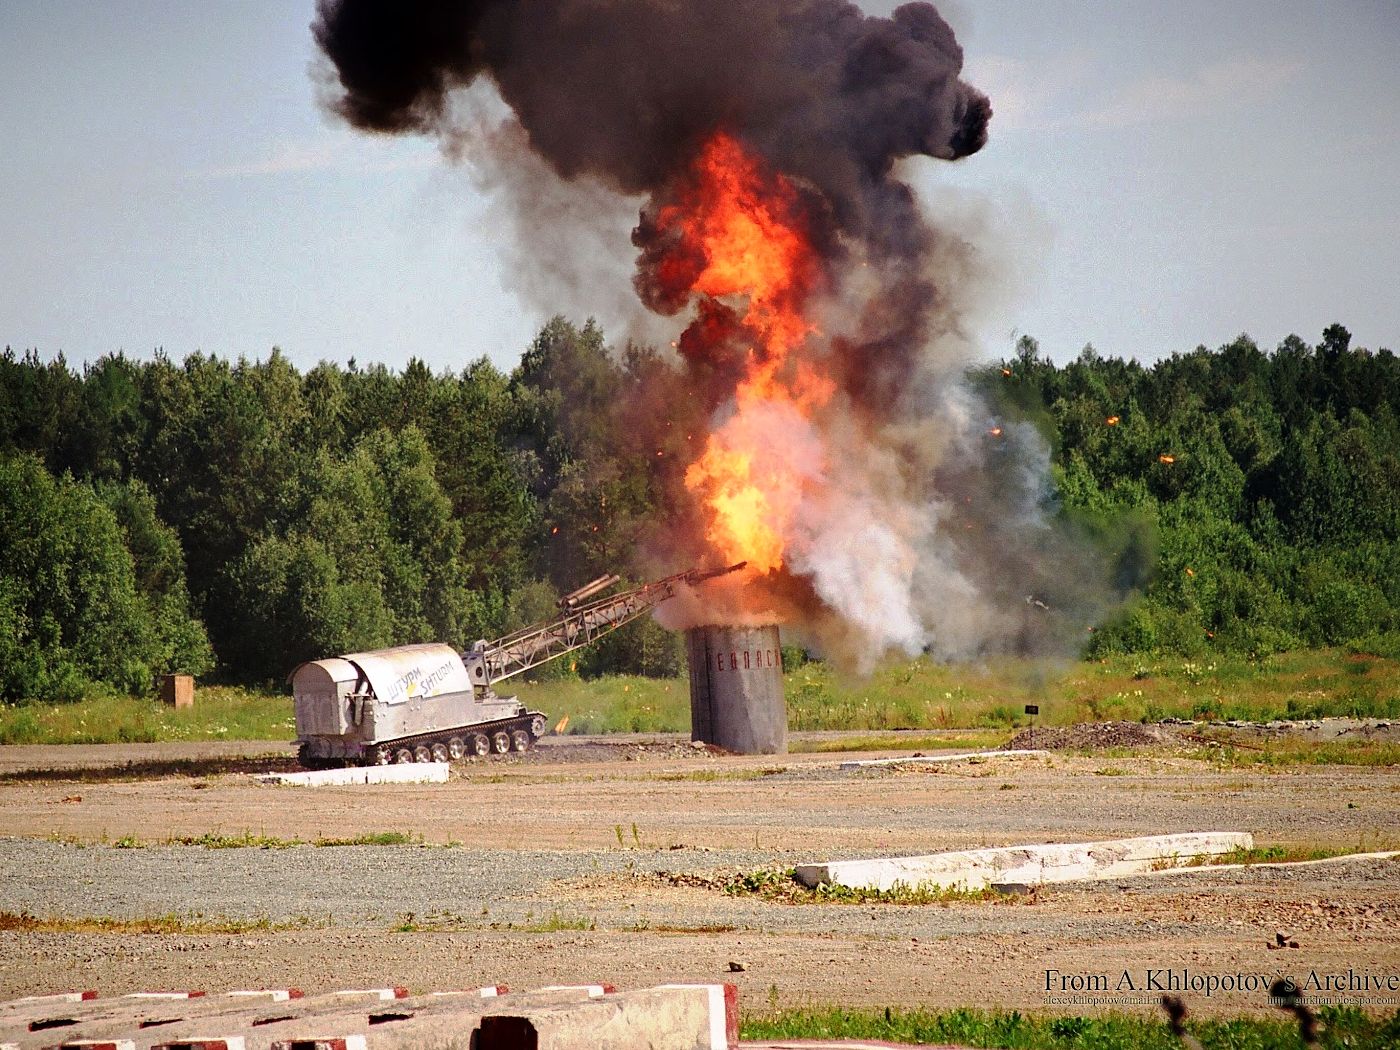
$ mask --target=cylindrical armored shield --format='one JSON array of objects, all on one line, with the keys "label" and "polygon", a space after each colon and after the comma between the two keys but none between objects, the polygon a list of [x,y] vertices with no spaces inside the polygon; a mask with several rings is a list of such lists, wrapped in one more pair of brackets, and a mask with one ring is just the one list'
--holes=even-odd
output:
[{"label": "cylindrical armored shield", "polygon": [[693,740],[713,744],[739,754],[774,754],[787,752],[787,732],[779,635],[777,625],[749,627],[708,625],[691,629],[686,633],[690,683]]}]

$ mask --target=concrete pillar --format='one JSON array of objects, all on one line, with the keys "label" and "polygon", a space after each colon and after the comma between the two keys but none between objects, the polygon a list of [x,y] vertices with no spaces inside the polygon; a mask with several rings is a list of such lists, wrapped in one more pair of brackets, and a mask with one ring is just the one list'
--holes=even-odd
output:
[{"label": "concrete pillar", "polygon": [[739,754],[769,754],[787,752],[787,732],[779,633],[776,624],[753,627],[706,625],[686,632],[691,695],[692,739],[713,744]]}]

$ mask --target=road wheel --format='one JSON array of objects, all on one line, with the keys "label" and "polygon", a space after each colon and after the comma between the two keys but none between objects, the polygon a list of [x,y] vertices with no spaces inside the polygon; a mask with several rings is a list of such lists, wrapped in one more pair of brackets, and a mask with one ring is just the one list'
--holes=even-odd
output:
[{"label": "road wheel", "polygon": [[414,754],[409,748],[399,748],[394,753],[394,761],[399,764],[407,764],[414,761]]},{"label": "road wheel", "polygon": [[392,761],[392,755],[387,749],[379,748],[375,748],[370,756],[372,760],[370,764],[381,765],[389,765]]},{"label": "road wheel", "polygon": [[457,761],[465,757],[466,753],[466,745],[463,739],[458,736],[453,736],[447,743],[447,752],[450,760]]},{"label": "road wheel", "polygon": [[316,764],[316,759],[312,756],[311,748],[309,743],[303,743],[298,750],[298,763],[305,769],[310,770],[320,768]]},{"label": "road wheel", "polygon": [[492,746],[491,740],[483,733],[475,733],[471,739],[471,745],[472,753],[480,757],[488,756],[491,752]]},{"label": "road wheel", "polygon": [[419,744],[414,749],[414,757],[417,762],[430,762],[433,758],[432,752],[428,746],[424,744]]},{"label": "road wheel", "polygon": [[513,750],[520,752],[524,752],[530,749],[532,743],[532,739],[529,733],[522,729],[516,729],[510,733]]},{"label": "road wheel", "polygon": [[442,743],[434,743],[431,748],[431,755],[433,760],[437,762],[448,762],[450,757],[448,749],[446,745]]},{"label": "road wheel", "polygon": [[506,731],[501,730],[494,733],[491,739],[492,748],[496,754],[505,754],[509,752],[511,748],[511,737]]}]

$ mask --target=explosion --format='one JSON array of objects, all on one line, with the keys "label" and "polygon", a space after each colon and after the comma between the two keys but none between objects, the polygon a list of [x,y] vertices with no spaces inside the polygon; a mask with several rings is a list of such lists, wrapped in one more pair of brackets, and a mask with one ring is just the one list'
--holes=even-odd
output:
[{"label": "explosion", "polygon": [[[703,417],[696,451],[671,499],[671,532],[654,540],[674,562],[748,563],[742,587],[710,587],[692,622],[741,622],[745,615],[773,614],[826,654],[863,669],[891,650],[961,658],[997,649],[1036,650],[1052,645],[1048,610],[1079,604],[1090,573],[1068,559],[1048,513],[1047,451],[1031,426],[1006,421],[966,379],[969,351],[957,289],[976,271],[971,247],[930,223],[897,166],[906,157],[956,161],[983,147],[992,108],[984,95],[960,79],[963,50],[931,3],[908,3],[879,19],[842,0],[558,0],[447,0],[401,5],[368,0],[319,0],[314,34],[329,63],[323,80],[339,82],[328,104],[366,131],[437,134],[452,157],[488,152],[519,178],[502,178],[528,236],[547,236],[560,199],[600,192],[644,201],[631,239],[638,253],[634,287],[643,304],[658,316],[687,318],[674,343],[687,402],[656,410]],[[476,81],[487,81],[513,114],[494,132],[463,125],[453,100]]]},{"label": "explosion", "polygon": [[803,313],[821,269],[809,238],[798,194],[787,178],[765,172],[732,136],[719,132],[702,147],[681,200],[660,208],[653,233],[666,247],[654,270],[657,281],[685,297],[703,299],[703,315],[685,332],[680,343],[693,358],[713,351],[708,320],[728,310],[733,329],[751,344],[743,350],[732,416],[708,436],[702,455],[685,471],[685,486],[702,497],[712,516],[705,534],[725,564],[746,561],[752,574],[767,574],[781,569],[789,531],[803,495],[803,478],[772,443],[805,423],[808,413],[829,401],[835,386],[797,356],[814,327]]}]

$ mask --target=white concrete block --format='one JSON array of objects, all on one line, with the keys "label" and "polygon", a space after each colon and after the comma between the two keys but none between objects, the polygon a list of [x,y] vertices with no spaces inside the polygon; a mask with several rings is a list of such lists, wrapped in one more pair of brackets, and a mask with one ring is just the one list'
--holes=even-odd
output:
[{"label": "white concrete block", "polygon": [[466,989],[432,992],[427,994],[432,998],[443,998],[459,996],[469,996],[484,999],[496,998],[508,993],[509,989],[504,985],[493,985],[470,989]]},{"label": "white concrete block", "polygon": [[941,764],[961,761],[1012,758],[1050,758],[1051,752],[1039,749],[1012,749],[950,754],[924,755],[883,759],[853,760],[842,761],[839,768],[843,770],[914,765]]},{"label": "white concrete block", "polygon": [[523,1001],[510,1004],[508,1011],[483,1015],[474,1044],[479,1050],[512,1050],[526,1044],[554,1050],[728,1050],[726,995],[722,985],[717,993],[709,986],[671,985],[588,998],[573,1002],[538,1005]]},{"label": "white concrete block", "polygon": [[449,778],[449,764],[445,762],[418,762],[380,766],[355,767],[292,773],[276,773],[259,775],[256,779],[263,783],[311,787],[377,784],[432,783],[446,783]]},{"label": "white concrete block", "polygon": [[794,871],[797,879],[809,887],[829,882],[851,888],[888,890],[896,886],[977,889],[1000,885],[1035,885],[1097,879],[1110,879],[1189,864],[1196,857],[1219,855],[1254,845],[1251,834],[1235,832],[1195,832],[1083,843],[1030,845],[952,852],[914,857],[799,864]]},{"label": "white concrete block", "polygon": [[596,998],[616,991],[613,985],[605,984],[589,984],[586,985],[546,986],[538,990],[542,992],[577,992],[585,995],[589,998]]},{"label": "white concrete block", "polygon": [[34,1004],[38,1005],[66,1003],[89,1001],[98,998],[98,993],[94,990],[84,990],[84,991],[46,995],[25,996],[13,1001],[15,1003]]},{"label": "white concrete block", "polygon": [[678,984],[658,986],[662,989],[698,989],[708,997],[709,1027],[708,1043],[703,1050],[728,1050],[739,1045],[739,1023],[736,984],[719,984],[695,985]]},{"label": "white concrete block", "polygon": [[341,990],[332,994],[339,997],[369,997],[384,1001],[408,998],[408,989],[401,987],[388,987],[390,988],[358,989]]}]

